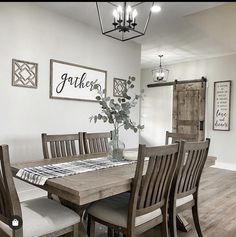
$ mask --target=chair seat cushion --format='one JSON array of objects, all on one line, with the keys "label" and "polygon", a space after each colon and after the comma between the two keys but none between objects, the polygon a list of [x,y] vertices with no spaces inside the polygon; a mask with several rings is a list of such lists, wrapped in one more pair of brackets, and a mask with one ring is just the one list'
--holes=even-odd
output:
[{"label": "chair seat cushion", "polygon": [[[92,203],[87,210],[88,213],[93,216],[106,222],[116,225],[116,226],[127,227],[127,218],[129,206],[129,203],[130,193],[126,192],[128,193],[124,193],[117,195]],[[144,215],[136,217],[135,222],[135,226],[138,226],[157,217],[161,215],[161,211],[160,208],[156,210]]]},{"label": "chair seat cushion", "polygon": [[193,195],[191,194],[185,197],[181,198],[180,198],[176,200],[176,206],[178,207],[183,205],[193,200]]},{"label": "chair seat cushion", "polygon": [[[54,232],[70,226],[76,224],[81,220],[78,214],[66,207],[55,201],[51,200],[46,197],[42,198],[39,198],[26,201],[21,204],[23,223],[23,237],[35,237],[40,236]],[[8,228],[9,231],[9,227]]]}]

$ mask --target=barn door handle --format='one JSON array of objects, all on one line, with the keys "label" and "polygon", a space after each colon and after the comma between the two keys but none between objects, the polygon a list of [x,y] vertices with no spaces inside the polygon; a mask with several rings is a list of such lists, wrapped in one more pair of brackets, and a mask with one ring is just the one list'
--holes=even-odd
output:
[{"label": "barn door handle", "polygon": [[200,131],[203,131],[204,129],[204,121],[202,119],[200,122],[199,120],[199,125]]}]

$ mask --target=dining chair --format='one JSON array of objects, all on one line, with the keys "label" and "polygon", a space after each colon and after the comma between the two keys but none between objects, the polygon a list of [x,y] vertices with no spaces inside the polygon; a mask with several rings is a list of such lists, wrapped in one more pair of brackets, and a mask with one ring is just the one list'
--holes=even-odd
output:
[{"label": "dining chair", "polygon": [[111,132],[92,133],[83,132],[83,139],[85,154],[100,153],[107,152],[108,150],[108,143],[110,139],[111,141],[111,136],[112,136]]},{"label": "dining chair", "polygon": [[75,156],[80,154],[84,154],[83,135],[79,132],[80,133],[74,134],[49,135],[46,133],[41,133],[43,154],[45,159],[61,157]]},{"label": "dining chair", "polygon": [[174,143],[177,141],[183,140],[188,141],[197,141],[197,134],[189,134],[181,133],[177,133],[166,131],[166,138],[165,143],[166,145]]},{"label": "dining chair", "polygon": [[[41,133],[42,145],[44,159],[56,158],[63,157],[69,157],[84,154],[83,134],[84,133],[80,132],[76,134],[56,134],[52,135],[52,134],[48,135],[47,133]],[[50,193],[49,191],[48,194],[48,198],[56,200],[62,202],[60,203],[68,207],[69,207],[77,212],[79,212],[79,207],[73,203],[66,200]]]},{"label": "dining chair", "polygon": [[170,218],[170,237],[177,237],[176,218],[177,214],[187,209],[191,208],[194,222],[197,233],[199,237],[203,237],[201,229],[198,212],[198,197],[199,187],[201,176],[207,157],[210,143],[210,139],[208,137],[205,141],[197,142],[185,142],[183,145],[183,149],[182,158],[178,164],[172,184],[170,195],[169,220]]},{"label": "dining chair", "polygon": [[[57,202],[44,197],[33,199],[20,203],[18,195],[16,191],[10,166],[9,155],[9,150],[7,145],[1,145],[0,148],[0,231],[1,237],[55,237],[70,233],[74,237],[78,237],[78,224],[81,218],[75,212]],[[22,221],[23,226],[19,225]]]},{"label": "dining chair", "polygon": [[168,236],[168,216],[167,218],[169,193],[175,169],[176,169],[178,158],[181,152],[180,150],[181,146],[177,143],[172,145],[153,147],[146,147],[146,145],[139,145],[137,165],[131,188],[131,192],[122,193],[93,203],[87,208],[88,218],[88,235],[91,237],[95,237],[95,222],[97,222],[107,226],[109,230],[113,230],[121,232],[128,237],[133,237],[157,225],[161,224],[162,237]]}]

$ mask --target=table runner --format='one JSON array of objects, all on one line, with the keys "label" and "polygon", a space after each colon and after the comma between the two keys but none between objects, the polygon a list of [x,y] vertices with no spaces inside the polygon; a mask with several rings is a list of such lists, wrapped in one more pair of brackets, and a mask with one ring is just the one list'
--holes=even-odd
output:
[{"label": "table runner", "polygon": [[52,164],[41,166],[25,168],[21,169],[17,172],[16,176],[29,182],[39,185],[44,185],[47,180],[47,179],[67,176],[86,172],[91,171],[107,168],[111,167],[118,166],[135,163],[136,161],[125,160],[119,161],[114,161],[110,160],[106,157],[101,157],[103,158],[96,158],[84,160],[80,160],[76,161],[60,163],[56,164]]}]

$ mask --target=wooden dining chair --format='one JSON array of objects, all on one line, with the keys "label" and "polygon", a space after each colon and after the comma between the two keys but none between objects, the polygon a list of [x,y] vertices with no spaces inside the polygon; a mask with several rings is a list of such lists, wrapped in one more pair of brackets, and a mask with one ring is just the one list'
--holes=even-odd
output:
[{"label": "wooden dining chair", "polygon": [[108,143],[111,138],[112,135],[111,132],[93,133],[88,133],[84,132],[83,135],[83,139],[85,154],[101,153],[109,151],[108,150]]},{"label": "wooden dining chair", "polygon": [[[176,143],[171,145],[155,147],[147,147],[144,145],[139,145],[138,157],[135,175],[131,186],[131,192],[124,193],[101,200],[94,203],[87,209],[88,217],[88,233],[90,237],[95,237],[95,222],[98,222],[108,227],[108,230],[113,230],[121,232],[128,237],[133,237],[161,223],[162,236],[168,236],[168,219],[167,215],[169,194],[171,183],[180,153],[180,145]],[[145,157],[150,158],[145,162]]]},{"label": "wooden dining chair", "polygon": [[176,221],[176,217],[178,213],[190,208],[192,209],[193,218],[196,230],[199,237],[203,237],[200,225],[198,211],[198,194],[201,175],[207,158],[210,143],[210,139],[207,137],[206,141],[196,142],[185,142],[183,145],[183,150],[182,157],[179,162],[176,171],[172,184],[170,196],[170,206],[169,210],[170,224],[170,233],[171,237],[177,237]]},{"label": "wooden dining chair", "polygon": [[45,159],[62,157],[66,157],[75,156],[80,154],[84,154],[84,150],[83,137],[82,133],[72,134],[66,134],[58,135],[60,134],[54,135],[49,135],[45,133],[42,133],[41,136],[42,140],[42,144],[43,154]]},{"label": "wooden dining chair", "polygon": [[191,134],[179,133],[175,133],[167,131],[166,132],[166,138],[165,143],[166,145],[176,143],[174,142],[182,140],[189,141],[197,141],[197,134]]},{"label": "wooden dining chair", "polygon": [[[1,145],[0,148],[0,231],[1,237],[54,237],[63,235],[69,233],[74,237],[78,237],[78,224],[81,218],[75,212],[55,201],[45,198],[38,198],[20,203],[18,195],[16,191],[10,166],[8,145]],[[23,222],[23,226],[17,225],[21,222]]]},{"label": "wooden dining chair", "polygon": [[[44,158],[45,159],[64,157],[69,157],[84,154],[83,134],[84,133],[80,132],[76,134],[63,134],[49,135],[46,133],[42,133],[41,136],[42,142],[42,146]],[[79,208],[78,206],[64,199],[58,197],[48,192],[48,198],[53,199],[58,201],[58,200],[64,205],[78,212]]]}]

